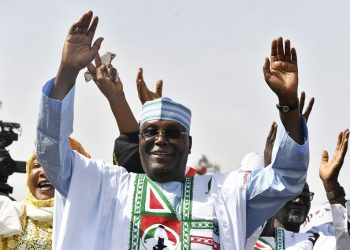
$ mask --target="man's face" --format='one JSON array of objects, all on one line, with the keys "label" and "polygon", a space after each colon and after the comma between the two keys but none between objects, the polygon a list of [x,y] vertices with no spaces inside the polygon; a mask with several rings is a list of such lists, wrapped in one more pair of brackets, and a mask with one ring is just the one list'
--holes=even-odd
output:
[{"label": "man's face", "polygon": [[28,186],[30,191],[35,198],[39,200],[44,200],[49,199],[54,197],[54,188],[52,184],[47,180],[45,173],[42,167],[39,162],[35,159],[32,163],[30,173],[29,171],[28,180]]},{"label": "man's face", "polygon": [[305,220],[310,209],[311,204],[309,187],[307,183],[306,183],[301,194],[291,200],[287,203],[279,210],[275,216],[284,226],[286,228],[295,227],[295,226],[299,227]]},{"label": "man's face", "polygon": [[177,122],[162,120],[144,122],[140,129],[139,142],[139,147],[141,162],[146,175],[152,179],[152,180],[162,182],[183,180],[184,179],[187,160],[191,147],[191,138],[185,128]]}]

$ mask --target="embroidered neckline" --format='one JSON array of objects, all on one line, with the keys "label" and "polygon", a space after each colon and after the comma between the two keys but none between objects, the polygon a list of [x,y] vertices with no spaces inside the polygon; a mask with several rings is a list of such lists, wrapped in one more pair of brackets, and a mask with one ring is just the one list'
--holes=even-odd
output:
[{"label": "embroidered neckline", "polygon": [[[130,226],[129,245],[128,249],[132,250],[145,249],[147,244],[147,250],[150,246],[151,242],[153,242],[151,246],[161,249],[167,244],[171,244],[170,249],[174,249],[179,246],[183,249],[191,249],[191,242],[206,245],[211,245],[215,249],[219,249],[219,243],[213,241],[213,238],[202,237],[191,235],[191,229],[198,230],[211,230],[215,235],[219,235],[218,227],[212,220],[198,219],[192,220],[193,190],[193,177],[186,177],[182,184],[181,198],[178,213],[176,213],[176,209],[169,199],[159,186],[144,174],[137,174],[135,177]],[[160,240],[157,243],[156,239]]]}]

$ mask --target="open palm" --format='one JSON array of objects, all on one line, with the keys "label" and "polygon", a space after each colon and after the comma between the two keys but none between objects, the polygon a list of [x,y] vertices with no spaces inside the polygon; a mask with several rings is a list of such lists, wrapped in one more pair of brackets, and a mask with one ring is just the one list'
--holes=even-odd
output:
[{"label": "open palm", "polygon": [[336,149],[334,154],[332,160],[329,161],[328,151],[324,151],[323,150],[321,163],[319,173],[321,178],[323,182],[337,182],[339,173],[344,161],[348,146],[349,131],[347,128],[346,130],[342,132],[339,134]]},{"label": "open palm", "polygon": [[288,99],[297,99],[298,79],[298,74],[297,59],[296,52],[294,48],[291,49],[289,40],[286,40],[283,48],[283,38],[278,38],[277,40],[273,40],[271,48],[271,64],[270,59],[266,58],[265,63],[263,68],[265,80],[269,86],[277,95],[280,99],[284,99],[288,101]]},{"label": "open palm", "polygon": [[63,66],[73,69],[78,71],[86,67],[95,57],[102,42],[103,38],[98,38],[91,47],[92,42],[98,22],[98,17],[93,17],[92,11],[90,11],[83,15],[78,22],[72,25],[66,38],[63,50],[62,57],[62,62]]}]

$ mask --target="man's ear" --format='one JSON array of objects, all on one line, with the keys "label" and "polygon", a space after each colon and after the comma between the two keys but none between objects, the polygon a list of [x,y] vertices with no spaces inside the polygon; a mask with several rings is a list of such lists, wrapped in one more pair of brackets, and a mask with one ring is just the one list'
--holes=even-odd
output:
[{"label": "man's ear", "polygon": [[189,155],[191,153],[192,143],[192,138],[193,137],[189,136]]}]

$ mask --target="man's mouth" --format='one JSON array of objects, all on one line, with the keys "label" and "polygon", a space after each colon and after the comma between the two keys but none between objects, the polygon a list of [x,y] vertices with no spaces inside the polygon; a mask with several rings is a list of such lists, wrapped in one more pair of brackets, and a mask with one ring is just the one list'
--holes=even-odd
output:
[{"label": "man's mouth", "polygon": [[294,205],[289,208],[292,210],[301,210],[306,211],[307,209],[305,206],[301,205]]},{"label": "man's mouth", "polygon": [[161,156],[168,156],[173,155],[171,153],[163,151],[155,151],[151,152],[152,155]]}]

